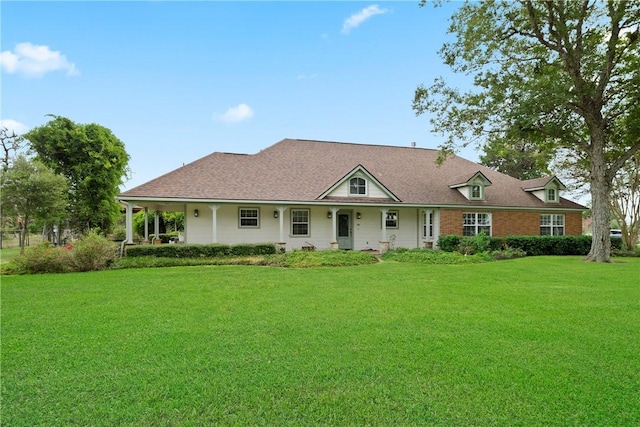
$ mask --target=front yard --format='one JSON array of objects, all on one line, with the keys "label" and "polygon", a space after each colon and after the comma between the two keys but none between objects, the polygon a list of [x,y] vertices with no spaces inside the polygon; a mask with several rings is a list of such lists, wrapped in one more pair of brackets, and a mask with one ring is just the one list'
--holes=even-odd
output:
[{"label": "front yard", "polygon": [[484,264],[446,265],[383,263],[353,267],[296,269],[237,266],[212,266],[119,270],[90,273],[2,277],[1,319],[2,323],[2,424],[9,426],[89,425],[348,425],[638,425],[640,421],[640,258],[619,259],[611,264],[582,263],[578,257],[532,257]]}]

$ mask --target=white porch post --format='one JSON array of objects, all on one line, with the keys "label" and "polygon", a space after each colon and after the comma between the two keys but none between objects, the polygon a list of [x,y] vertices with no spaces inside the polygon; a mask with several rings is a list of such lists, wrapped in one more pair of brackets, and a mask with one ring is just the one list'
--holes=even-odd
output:
[{"label": "white porch post", "polygon": [[148,238],[148,207],[145,207],[144,212],[144,242],[147,243],[148,243],[149,239]]},{"label": "white porch post", "polygon": [[127,202],[126,211],[126,242],[129,244],[133,244],[133,205],[131,202]]},{"label": "white porch post", "polygon": [[220,207],[220,205],[218,204],[210,204],[208,205],[212,212],[212,243],[218,243],[217,238],[217,211]]},{"label": "white porch post", "polygon": [[388,210],[384,208],[380,209],[381,213],[381,219],[382,223],[381,232],[381,238],[379,246],[379,252],[382,254],[386,252],[390,249],[389,241],[387,239],[386,221]]},{"label": "white porch post", "polygon": [[279,220],[279,243],[283,243],[285,242],[284,233],[284,213],[287,209],[286,206],[279,206],[277,207],[279,214],[278,218]]},{"label": "white porch post", "polygon": [[386,225],[386,221],[388,210],[389,209],[380,209],[381,213],[381,219],[382,223],[381,232],[381,242],[386,242],[387,240],[387,236],[386,231],[387,233]]},{"label": "white porch post", "polygon": [[332,232],[331,243],[337,242],[337,213],[339,209],[338,207],[331,207],[332,221]]},{"label": "white porch post", "polygon": [[160,235],[159,229],[160,231],[159,223],[160,215],[160,211],[156,210],[155,212],[154,221],[154,242],[160,240],[159,233]]}]

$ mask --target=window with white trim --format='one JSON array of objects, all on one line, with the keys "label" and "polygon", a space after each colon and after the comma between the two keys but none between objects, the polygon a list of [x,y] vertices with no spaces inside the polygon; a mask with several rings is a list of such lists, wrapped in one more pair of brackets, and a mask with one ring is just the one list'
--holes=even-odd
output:
[{"label": "window with white trim", "polygon": [[387,211],[385,223],[386,228],[398,228],[399,226],[398,216],[398,211],[396,210],[390,210],[388,211]]},{"label": "window with white trim", "polygon": [[239,208],[239,228],[259,228],[259,208]]},{"label": "window with white trim", "polygon": [[561,236],[565,235],[565,214],[540,214],[540,235],[544,235]]},{"label": "window with white trim", "polygon": [[487,236],[491,235],[491,213],[463,213],[463,236],[475,236],[483,231]]},{"label": "window with white trim", "polygon": [[434,211],[423,211],[423,238],[428,239],[434,239]]},{"label": "window with white trim", "polygon": [[548,188],[546,191],[547,198],[547,202],[556,202],[558,201],[557,194],[557,190],[554,188]]},{"label": "window with white trim", "polygon": [[291,234],[294,236],[309,236],[310,224],[310,213],[309,209],[291,209]]},{"label": "window with white trim", "polygon": [[352,195],[365,195],[367,194],[366,187],[366,180],[363,178],[359,177],[355,177],[350,179],[349,188],[349,194]]}]

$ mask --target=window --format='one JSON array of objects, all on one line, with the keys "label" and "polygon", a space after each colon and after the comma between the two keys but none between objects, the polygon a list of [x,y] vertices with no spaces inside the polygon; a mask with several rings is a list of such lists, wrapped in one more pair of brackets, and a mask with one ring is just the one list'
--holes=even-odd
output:
[{"label": "window", "polygon": [[259,228],[259,208],[239,208],[239,227],[244,228]]},{"label": "window", "polygon": [[483,231],[486,235],[491,236],[491,213],[463,213],[463,236],[474,236],[478,234]]},{"label": "window", "polygon": [[351,195],[365,195],[366,193],[366,180],[360,177],[350,178],[349,193]]},{"label": "window", "polygon": [[561,236],[565,234],[565,216],[561,214],[542,214],[540,217],[540,235],[544,235]]},{"label": "window", "polygon": [[471,197],[469,198],[479,200],[483,199],[483,190],[482,192],[483,187],[480,185],[472,185],[471,188]]},{"label": "window", "polygon": [[548,189],[547,190],[547,202],[553,202],[557,201],[557,193],[555,188],[550,188]]},{"label": "window", "polygon": [[309,222],[310,222],[308,209],[291,209],[291,228],[293,236],[309,236]]},{"label": "window", "polygon": [[391,210],[387,212],[386,217],[385,224],[386,228],[398,228],[398,211],[391,211]]},{"label": "window", "polygon": [[423,211],[423,238],[430,239],[434,237],[434,211]]}]

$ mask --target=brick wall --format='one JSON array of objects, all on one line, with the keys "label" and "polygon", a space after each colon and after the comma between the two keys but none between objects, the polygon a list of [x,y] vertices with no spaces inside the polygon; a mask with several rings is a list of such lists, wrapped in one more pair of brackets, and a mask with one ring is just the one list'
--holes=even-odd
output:
[{"label": "brick wall", "polygon": [[[492,214],[492,236],[498,237],[512,235],[540,235],[540,214],[545,213],[553,213],[557,214],[559,212],[548,212],[542,211],[538,212],[526,211],[500,211],[490,211]],[[462,216],[463,212],[487,212],[482,210],[467,209],[461,210],[454,210],[444,209],[440,211],[440,231],[441,235],[446,235],[451,234],[462,235]],[[582,235],[582,217],[580,212],[565,212],[565,235]]]}]

